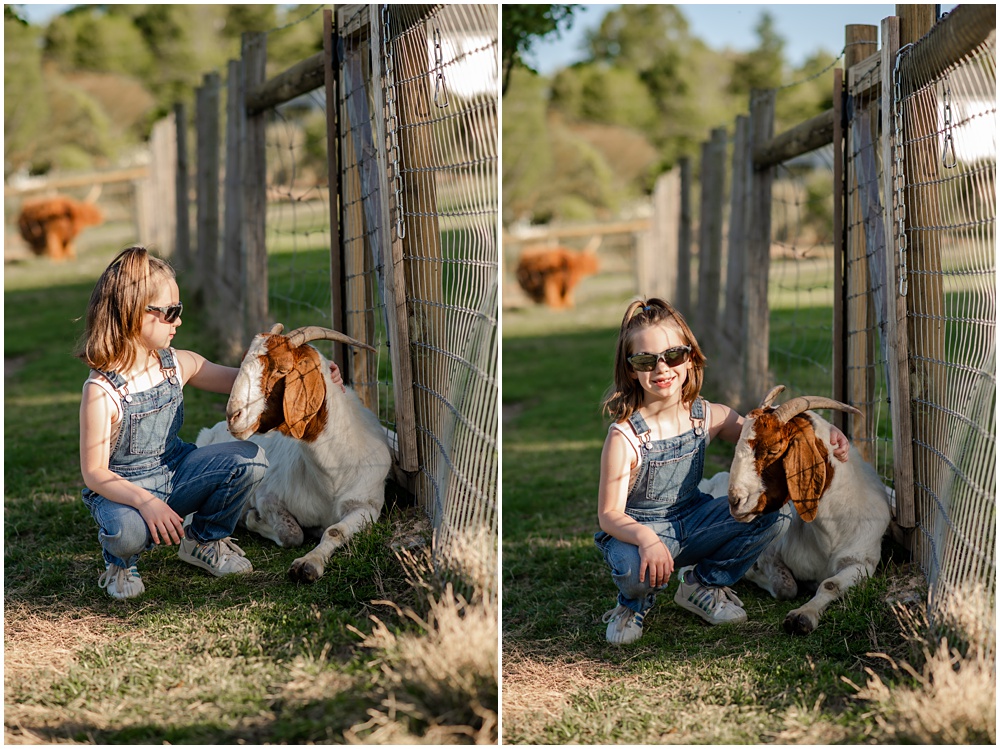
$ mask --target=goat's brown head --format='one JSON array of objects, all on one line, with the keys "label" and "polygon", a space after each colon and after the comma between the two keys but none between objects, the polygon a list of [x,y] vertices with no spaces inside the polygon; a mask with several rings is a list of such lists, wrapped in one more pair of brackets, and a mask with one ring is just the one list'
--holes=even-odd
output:
[{"label": "goat's brown head", "polygon": [[811,408],[827,408],[860,414],[856,408],[831,399],[814,396],[805,396],[792,399],[776,408],[770,403],[785,387],[777,386],[768,393],[759,407],[750,412],[745,419],[730,472],[729,499],[731,515],[740,522],[749,522],[762,514],[778,511],[790,498],[803,521],[810,522],[816,517],[819,501],[832,480],[834,467],[829,458],[826,444],[815,435],[812,421],[802,413]]},{"label": "goat's brown head", "polygon": [[227,420],[230,433],[238,439],[246,439],[255,434],[276,430],[283,434],[307,441],[315,440],[326,425],[326,389],[322,361],[318,351],[305,343],[316,340],[331,340],[375,351],[371,346],[336,331],[315,326],[302,327],[282,336],[283,325],[277,323],[269,332],[256,335],[243,359],[227,407]]}]

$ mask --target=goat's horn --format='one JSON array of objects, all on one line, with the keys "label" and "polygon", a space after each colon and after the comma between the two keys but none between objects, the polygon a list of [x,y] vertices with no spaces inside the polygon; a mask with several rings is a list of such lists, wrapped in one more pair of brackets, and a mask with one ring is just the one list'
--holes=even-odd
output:
[{"label": "goat's horn", "polygon": [[838,410],[854,414],[861,415],[861,411],[854,407],[829,398],[814,396],[801,396],[792,399],[780,405],[773,413],[779,422],[785,423],[795,416],[807,410],[824,408]]},{"label": "goat's horn", "polygon": [[365,343],[337,331],[319,326],[306,326],[291,331],[287,336],[290,347],[296,347],[315,340],[329,340],[369,350],[374,352],[378,350]]},{"label": "goat's horn", "polygon": [[281,334],[284,326],[280,323],[274,324],[268,334],[274,335]]},{"label": "goat's horn", "polygon": [[777,385],[767,393],[761,402],[760,407],[761,409],[766,408],[771,405],[775,397],[785,389],[785,385]]}]

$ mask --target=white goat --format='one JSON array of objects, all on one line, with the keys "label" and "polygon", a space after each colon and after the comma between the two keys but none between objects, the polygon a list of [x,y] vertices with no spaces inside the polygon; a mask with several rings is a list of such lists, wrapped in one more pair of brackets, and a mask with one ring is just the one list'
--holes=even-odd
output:
[{"label": "white goat", "polygon": [[790,600],[798,595],[799,582],[819,582],[814,598],[787,614],[782,627],[790,634],[812,633],[825,609],[863,578],[873,575],[881,557],[881,540],[890,522],[891,514],[886,491],[874,469],[863,460],[852,445],[846,464],[832,458],[829,423],[807,408],[828,408],[860,414],[857,409],[830,399],[812,396],[795,398],[774,409],[770,404],[783,387],[772,388],[760,406],[746,417],[730,471],[728,491],[731,515],[738,521],[749,522],[764,513],[780,511],[787,517],[780,521],[784,530],[765,550],[744,577],[779,599]]},{"label": "white goat", "polygon": [[362,528],[378,519],[384,503],[385,481],[392,463],[385,433],[375,415],[363,405],[350,387],[345,392],[332,382],[328,360],[306,342],[323,338],[371,349],[368,345],[332,330],[309,325],[281,336],[282,325],[276,324],[269,333],[256,335],[245,355],[227,406],[227,421],[201,431],[196,442],[199,446],[235,439],[249,439],[263,447],[270,466],[244,512],[242,524],[284,548],[302,545],[306,529],[323,529],[321,541],[311,552],[293,562],[288,574],[294,581],[313,582],[321,576],[331,555]]}]

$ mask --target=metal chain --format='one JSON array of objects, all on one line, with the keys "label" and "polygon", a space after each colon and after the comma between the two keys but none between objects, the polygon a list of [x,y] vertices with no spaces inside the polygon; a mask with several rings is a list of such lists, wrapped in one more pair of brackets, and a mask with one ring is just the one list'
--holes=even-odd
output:
[{"label": "metal chain", "polygon": [[[950,95],[950,84],[946,83],[944,93],[944,104],[943,111],[945,137],[942,155],[942,161],[945,168],[954,168],[957,164],[957,159],[954,147],[952,128],[952,117]],[[949,152],[952,157],[949,162]]]},{"label": "metal chain", "polygon": [[394,95],[395,83],[389,19],[389,5],[382,5],[382,45],[385,75],[384,79],[386,118],[386,152],[391,170],[390,186],[395,193],[396,217],[396,232],[399,239],[405,238],[405,225],[403,213],[403,178],[400,166],[399,125]]},{"label": "metal chain", "polygon": [[[441,38],[440,29],[435,27],[433,34],[435,61],[435,69],[438,70],[435,81],[435,87],[433,99],[436,106],[443,109],[449,106],[449,100],[443,66],[443,52],[441,44]],[[444,103],[439,102],[439,98],[443,93]]]},{"label": "metal chain", "polygon": [[905,297],[908,291],[907,242],[905,223],[906,216],[905,195],[905,174],[903,158],[902,111],[902,100],[899,76],[900,64],[904,51],[914,45],[908,44],[897,51],[893,73],[893,180],[895,199],[895,218],[897,230],[897,247],[899,259],[899,295]]}]

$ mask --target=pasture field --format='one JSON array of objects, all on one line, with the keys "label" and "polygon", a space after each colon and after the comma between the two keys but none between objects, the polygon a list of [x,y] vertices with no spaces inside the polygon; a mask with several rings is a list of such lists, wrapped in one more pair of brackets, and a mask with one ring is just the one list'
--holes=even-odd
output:
[{"label": "pasture field", "polygon": [[[381,520],[333,557],[324,577],[309,587],[288,582],[285,570],[304,550],[284,550],[243,530],[234,534],[256,569],[242,579],[217,579],[177,559],[176,547],[158,547],[139,559],[147,593],[131,601],[115,601],[96,585],[103,568],[96,527],[80,498],[78,409],[86,366],[72,356],[94,281],[122,244],[102,227],[80,243],[80,259],[58,266],[35,257],[5,264],[4,699],[5,743],[343,743],[496,742],[496,619],[442,590],[427,571],[429,532],[423,515],[403,493],[390,489]],[[224,418],[226,397],[186,390],[183,438],[193,442],[199,429]],[[187,308],[175,345],[209,354],[196,310]],[[466,651],[477,638],[493,642],[492,672],[488,648],[477,646],[475,659]]]},{"label": "pasture field", "polygon": [[[829,609],[816,632],[807,637],[789,637],[780,628],[785,614],[805,601],[778,602],[747,582],[734,587],[750,617],[743,625],[713,628],[674,605],[675,579],[647,617],[644,637],[632,646],[607,645],[601,615],[615,605],[616,588],[594,543],[600,453],[608,425],[600,412],[600,399],[610,380],[618,324],[630,295],[618,293],[620,282],[598,276],[585,279],[578,290],[576,311],[558,312],[535,306],[503,311],[503,430],[502,623],[503,742],[513,744],[883,743],[937,743],[945,735],[976,743],[995,737],[995,711],[989,729],[975,719],[976,729],[930,732],[899,718],[907,712],[891,702],[875,702],[865,683],[885,686],[883,696],[919,692],[920,683],[895,665],[920,655],[913,636],[900,622],[900,614],[921,608],[926,584],[909,562],[907,552],[886,539],[878,573]],[[968,697],[924,701],[919,709],[951,727],[956,705]],[[705,476],[728,469],[733,446],[716,442],[710,447]],[[707,371],[705,396],[713,400],[711,369]]]}]

